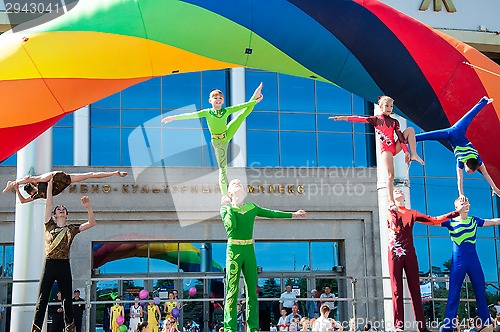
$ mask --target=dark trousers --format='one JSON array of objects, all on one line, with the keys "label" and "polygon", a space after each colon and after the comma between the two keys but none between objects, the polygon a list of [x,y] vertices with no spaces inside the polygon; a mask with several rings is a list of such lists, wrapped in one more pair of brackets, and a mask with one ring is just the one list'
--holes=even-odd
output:
[{"label": "dark trousers", "polygon": [[400,257],[393,258],[393,254],[389,249],[389,257],[388,261],[392,293],[392,297],[394,320],[394,327],[400,329],[404,329],[404,317],[403,294],[403,270],[405,271],[409,290],[411,298],[416,321],[418,324],[418,330],[421,331],[426,328],[420,290],[419,274],[417,258],[415,252],[408,250],[406,254]]},{"label": "dark trousers", "polygon": [[60,289],[64,312],[64,322],[66,327],[66,331],[73,331],[72,327],[74,322],[72,302],[72,278],[69,259],[50,259],[45,261],[45,265],[40,284],[39,294],[36,306],[34,319],[32,327],[32,331],[41,331],[52,287],[55,281],[57,281]]},{"label": "dark trousers", "polygon": [[82,330],[82,317],[80,314],[79,316],[75,316],[74,318],[75,326],[75,332],[81,332]]}]

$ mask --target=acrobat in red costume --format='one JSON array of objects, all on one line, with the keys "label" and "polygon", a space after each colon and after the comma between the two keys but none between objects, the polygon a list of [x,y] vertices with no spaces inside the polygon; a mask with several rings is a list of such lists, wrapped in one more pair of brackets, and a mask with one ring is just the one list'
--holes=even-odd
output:
[{"label": "acrobat in red costume", "polygon": [[403,285],[403,269],[406,275],[416,321],[418,325],[418,331],[427,331],[421,298],[420,287],[418,262],[413,241],[412,231],[415,222],[426,224],[440,224],[459,215],[459,211],[454,211],[444,215],[436,217],[431,217],[423,214],[415,210],[407,209],[404,204],[405,198],[404,194],[401,189],[397,188],[393,190],[397,207],[397,211],[388,211],[387,224],[389,231],[388,256],[389,269],[392,293],[392,297],[394,320],[394,329],[403,330],[404,326]]},{"label": "acrobat in red costume", "polygon": [[[359,116],[337,116],[328,118],[336,121],[341,120],[352,122],[358,122],[371,124],[375,129],[378,138],[380,143],[381,151],[381,156],[382,166],[387,170],[387,189],[389,201],[389,209],[396,210],[393,194],[394,180],[394,166],[393,157],[402,150],[405,152],[405,160],[408,165],[413,160],[418,162],[423,165],[423,161],[416,152],[416,142],[414,129],[409,127],[401,133],[399,121],[391,117],[393,106],[393,99],[387,96],[382,96],[379,100],[379,105],[383,114],[376,116],[363,117]],[[406,144],[406,143],[410,145],[411,155]],[[394,137],[395,133],[398,139],[397,142]]]}]

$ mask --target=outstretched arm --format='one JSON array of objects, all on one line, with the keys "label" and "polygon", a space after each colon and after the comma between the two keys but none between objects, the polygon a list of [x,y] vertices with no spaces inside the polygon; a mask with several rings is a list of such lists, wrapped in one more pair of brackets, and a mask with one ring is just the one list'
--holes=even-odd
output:
[{"label": "outstretched arm", "polygon": [[304,217],[308,214],[303,210],[299,210],[295,212],[285,212],[277,210],[272,210],[260,207],[261,206],[254,205],[256,206],[254,207],[258,209],[257,214],[257,216],[268,218],[293,218]]},{"label": "outstretched arm", "polygon": [[495,218],[493,219],[485,219],[483,226],[483,227],[494,226],[500,226],[500,218]]},{"label": "outstretched arm", "polygon": [[459,215],[459,211],[454,211],[440,216],[434,217],[429,216],[421,213],[417,211],[415,217],[415,221],[421,223],[429,225],[438,225],[448,220],[456,217]]},{"label": "outstretched arm", "polygon": [[457,169],[457,183],[459,195],[459,198],[462,200],[460,201],[465,201],[465,197],[463,187],[463,169],[457,166],[456,171]]},{"label": "outstretched arm", "polygon": [[358,122],[363,123],[368,123],[368,117],[356,116],[335,116],[327,118],[330,120],[339,121],[341,121]]},{"label": "outstretched arm", "polygon": [[500,196],[500,189],[496,186],[488,172],[484,163],[478,168],[491,187],[494,192],[497,196]]},{"label": "outstretched arm", "polygon": [[200,118],[204,117],[208,114],[208,110],[204,109],[199,111],[188,113],[181,114],[177,115],[168,116],[162,119],[162,123],[167,123],[171,122],[175,120],[182,120]]},{"label": "outstretched arm", "polygon": [[79,226],[79,231],[82,232],[95,226],[96,222],[93,210],[88,196],[83,196],[81,200],[83,206],[87,209],[88,217],[88,221]]},{"label": "outstretched arm", "polygon": [[44,221],[46,222],[50,220],[52,216],[53,202],[53,195],[52,191],[53,185],[53,178],[50,178],[47,188],[46,204],[45,215],[45,219]]},{"label": "outstretched arm", "polygon": [[22,204],[27,203],[33,201],[33,198],[31,196],[27,198],[24,197],[21,193],[18,186],[16,184],[15,188],[17,195],[17,196],[19,200]]}]

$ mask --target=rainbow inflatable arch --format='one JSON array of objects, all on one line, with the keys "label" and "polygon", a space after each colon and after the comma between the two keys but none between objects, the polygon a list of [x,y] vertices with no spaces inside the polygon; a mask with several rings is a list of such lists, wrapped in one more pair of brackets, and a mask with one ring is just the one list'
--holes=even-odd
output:
[{"label": "rainbow inflatable arch", "polygon": [[153,77],[176,73],[244,66],[331,82],[374,103],[381,94],[393,96],[398,110],[426,131],[447,127],[455,122],[484,96],[496,99],[476,117],[469,129],[468,137],[479,151],[496,183],[500,185],[500,156],[492,147],[492,142],[500,142],[500,78],[464,64],[466,62],[500,74],[500,67],[476,50],[407,16],[376,0],[287,0],[250,0],[230,1],[202,0],[80,0],[76,7],[61,17],[30,29],[4,33],[0,37],[0,139],[0,160],[7,158],[39,135],[66,114],[125,88]]}]

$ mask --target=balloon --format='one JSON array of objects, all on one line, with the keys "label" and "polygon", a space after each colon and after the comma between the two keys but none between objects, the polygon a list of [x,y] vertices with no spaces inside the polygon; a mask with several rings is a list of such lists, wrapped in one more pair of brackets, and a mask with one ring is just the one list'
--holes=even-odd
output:
[{"label": "balloon", "polygon": [[173,317],[177,318],[178,316],[179,318],[180,312],[181,311],[177,308],[173,308],[171,313]]},{"label": "balloon", "polygon": [[149,294],[148,290],[144,289],[142,289],[139,293],[139,298],[142,300],[147,298]]},{"label": "balloon", "polygon": [[120,326],[123,325],[123,324],[125,320],[126,319],[122,316],[118,316],[116,319],[116,323]]},{"label": "balloon", "polygon": [[154,304],[159,305],[160,303],[160,298],[158,297],[154,297],[153,300],[154,300]]},{"label": "balloon", "polygon": [[195,288],[194,286],[190,288],[188,292],[189,296],[194,296],[197,292],[196,286]]},{"label": "balloon", "polygon": [[120,325],[118,328],[119,332],[126,332],[128,330],[127,326],[124,325]]}]

